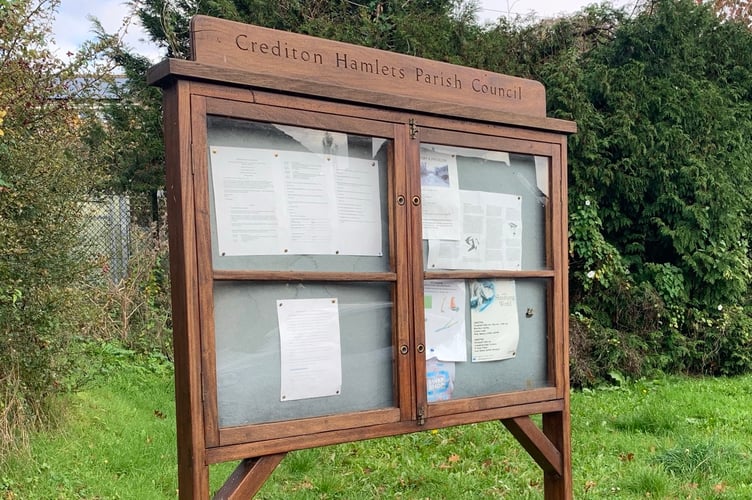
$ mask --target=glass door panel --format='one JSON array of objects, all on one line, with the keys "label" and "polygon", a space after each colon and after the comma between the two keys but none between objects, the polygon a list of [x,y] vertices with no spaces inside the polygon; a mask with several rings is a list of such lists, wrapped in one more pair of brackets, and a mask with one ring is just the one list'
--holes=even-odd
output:
[{"label": "glass door panel", "polygon": [[547,317],[549,279],[468,279],[464,280],[425,280],[424,287],[427,397],[429,403],[448,400],[549,387],[547,367],[547,339],[549,327]]},{"label": "glass door panel", "polygon": [[[548,351],[550,298],[553,272],[550,256],[550,157],[480,148],[449,146],[429,142],[420,145],[421,230],[424,283],[425,398],[429,404],[550,387]],[[465,144],[475,139],[464,133],[460,138]],[[442,139],[453,140],[447,133]]]},{"label": "glass door panel", "polygon": [[[217,282],[213,288],[217,306],[215,311],[217,386],[219,421],[220,427],[279,421],[393,407],[395,402],[393,391],[392,317],[392,285],[387,283],[301,283]],[[322,341],[322,335],[330,336],[331,332],[320,332],[312,325],[304,325],[304,335],[287,339],[281,339],[278,309],[289,301],[336,300],[334,311],[339,330],[338,342],[335,346]],[[288,394],[285,388],[286,381],[298,382],[297,393]],[[330,383],[335,384],[328,394],[325,386]],[[307,310],[307,318],[315,318],[312,310]]]},{"label": "glass door panel", "polygon": [[[398,401],[393,345],[399,339],[395,328],[397,284],[393,235],[395,222],[390,220],[389,196],[394,140],[337,131],[208,114],[206,120],[207,180],[211,243],[213,317],[205,319],[213,333],[217,423],[220,429],[395,408]],[[253,114],[250,106],[244,113]]]},{"label": "glass door panel", "polygon": [[422,233],[424,253],[424,269],[428,271],[451,270],[504,270],[511,271],[547,269],[546,218],[549,191],[548,158],[531,155],[429,144],[421,144]]},{"label": "glass door panel", "polygon": [[212,261],[215,269],[231,270],[338,271],[345,272],[390,271],[387,173],[391,140],[317,129],[236,119],[210,115],[207,119],[210,175],[210,207],[212,214]]}]

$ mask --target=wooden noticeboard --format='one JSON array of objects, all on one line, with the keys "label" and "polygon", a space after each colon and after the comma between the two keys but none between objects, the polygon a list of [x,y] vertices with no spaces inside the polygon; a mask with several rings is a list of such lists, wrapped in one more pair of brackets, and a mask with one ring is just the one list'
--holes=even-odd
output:
[{"label": "wooden noticeboard", "polygon": [[[253,496],[288,451],[500,419],[543,469],[546,499],[572,498],[568,383],[566,137],[576,129],[574,123],[545,117],[545,89],[535,81],[197,15],[191,23],[193,60],[166,60],[150,69],[149,82],[163,87],[174,336],[180,498],[207,498],[209,464],[241,459],[241,463],[216,496],[234,499]],[[542,429],[530,419],[542,413]]]}]

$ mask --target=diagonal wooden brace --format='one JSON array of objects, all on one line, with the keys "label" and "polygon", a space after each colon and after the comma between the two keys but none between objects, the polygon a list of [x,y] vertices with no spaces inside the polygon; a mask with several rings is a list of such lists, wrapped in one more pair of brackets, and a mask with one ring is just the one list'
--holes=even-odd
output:
[{"label": "diagonal wooden brace", "polygon": [[260,489],[285,456],[286,452],[280,454],[244,459],[235,469],[221,488],[214,496],[214,500],[244,500],[252,498]]},{"label": "diagonal wooden brace", "polygon": [[557,476],[561,476],[563,472],[563,460],[561,452],[549,439],[544,433],[532,420],[529,416],[524,416],[513,418],[500,420],[504,425],[538,464],[546,474],[554,474]]}]

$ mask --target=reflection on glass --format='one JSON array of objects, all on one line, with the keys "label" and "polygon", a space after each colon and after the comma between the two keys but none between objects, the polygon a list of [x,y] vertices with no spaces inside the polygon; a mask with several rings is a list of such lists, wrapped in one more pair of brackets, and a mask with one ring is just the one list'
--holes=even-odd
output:
[{"label": "reflection on glass", "polygon": [[[394,405],[393,387],[392,320],[391,283],[294,283],[216,282],[214,286],[217,391],[220,428],[254,423],[271,422],[390,407]],[[289,359],[293,354],[296,369],[306,365],[301,356],[310,356],[310,367],[314,369],[325,353],[317,352],[313,347],[289,346],[283,349],[284,340],[280,333],[280,304],[294,304],[299,308],[323,299],[336,300],[337,318],[327,317],[321,320],[337,321],[339,327],[337,361],[341,366],[341,386],[329,395],[317,393],[313,383],[311,392],[293,397],[284,391],[285,370],[292,368]],[[307,308],[308,321],[315,321],[317,309]],[[325,344],[312,342],[310,338],[305,341],[320,347]],[[286,355],[289,362],[282,363]]]},{"label": "reflection on glass", "polygon": [[550,280],[539,279],[493,280],[427,280],[424,285],[426,352],[426,386],[428,401],[432,402],[548,387],[547,372],[547,296]]},{"label": "reflection on glass", "polygon": [[546,268],[545,212],[548,200],[548,158],[485,150],[423,144],[421,150],[422,224],[425,270],[469,269],[476,270],[518,270]]},{"label": "reflection on glass", "polygon": [[213,266],[220,269],[284,269],[288,270],[375,271],[389,270],[386,201],[389,140],[353,135],[331,131],[208,116],[208,133],[212,220]]}]

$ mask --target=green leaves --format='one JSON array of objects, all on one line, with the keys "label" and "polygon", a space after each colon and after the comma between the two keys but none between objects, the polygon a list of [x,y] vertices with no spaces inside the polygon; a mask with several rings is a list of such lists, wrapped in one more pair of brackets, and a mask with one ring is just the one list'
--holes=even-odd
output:
[{"label": "green leaves", "polygon": [[[379,0],[319,0],[315,1],[217,0],[206,2],[147,0],[139,3],[141,20],[154,37],[178,56],[186,55],[188,16],[201,13],[541,80],[546,87],[548,116],[577,121],[579,131],[569,139],[570,232],[570,293],[573,315],[573,334],[590,337],[572,339],[587,355],[576,360],[592,364],[581,371],[604,376],[613,368],[632,377],[650,369],[687,369],[700,372],[751,369],[747,321],[752,305],[749,300],[752,175],[752,33],[742,24],[723,22],[710,7],[690,0],[657,0],[630,16],[607,5],[592,5],[575,16],[538,23],[523,19],[505,20],[481,28],[474,23],[472,5],[441,0],[403,1]],[[129,99],[112,120],[124,132],[116,158],[122,187],[148,186],[160,181],[153,170],[161,161],[157,154],[135,157],[130,152],[159,150],[148,138],[157,136],[156,106],[144,105],[148,100]],[[731,363],[719,349],[699,351],[718,343],[743,350]],[[717,305],[739,308],[721,332]],[[144,124],[142,135],[127,124],[132,120]],[[132,87],[124,95],[144,95]]]},{"label": "green leaves", "polygon": [[[0,337],[0,406],[7,409],[0,412],[0,454],[30,427],[45,419],[50,396],[70,388],[78,360],[71,346],[91,310],[90,300],[78,289],[87,269],[79,247],[80,207],[99,178],[98,157],[81,142],[81,133],[87,118],[69,85],[80,69],[91,68],[90,52],[76,57],[68,64],[57,59],[48,49],[49,27],[57,1],[37,2],[18,0],[6,3],[0,10],[0,104],[3,134],[0,140]],[[93,74],[92,79],[100,81],[102,74]]]},{"label": "green leaves", "polygon": [[[652,9],[620,23],[613,40],[581,53],[581,90],[593,107],[583,107],[573,114],[588,141],[572,138],[570,154],[572,199],[579,203],[584,192],[598,209],[597,218],[585,219],[580,205],[570,206],[571,244],[575,286],[588,293],[592,282],[578,279],[580,259],[587,265],[603,252],[603,241],[613,246],[613,253],[627,265],[632,274],[626,280],[646,283],[657,291],[665,309],[661,329],[665,338],[673,341],[658,348],[669,349],[690,343],[701,349],[723,340],[749,354],[747,322],[737,320],[721,334],[716,322],[718,304],[733,304],[741,308],[735,314],[745,316],[748,302],[750,274],[749,241],[749,202],[752,198],[752,159],[749,80],[752,76],[752,33],[721,22],[705,7],[686,1],[653,3]],[[739,371],[738,358],[734,367],[715,348],[705,355],[691,354],[689,362],[693,371]],[[619,309],[602,296],[591,299],[574,291],[574,298],[587,302],[604,328],[611,327]],[[704,328],[691,328],[686,316],[709,318]],[[663,353],[678,360],[687,355],[682,351]],[[687,341],[676,344],[675,340],[683,335]]]}]

